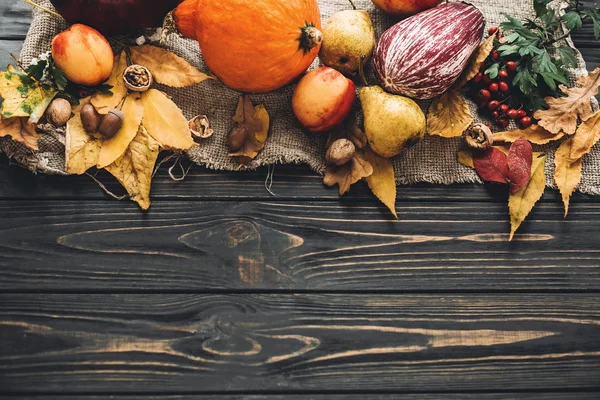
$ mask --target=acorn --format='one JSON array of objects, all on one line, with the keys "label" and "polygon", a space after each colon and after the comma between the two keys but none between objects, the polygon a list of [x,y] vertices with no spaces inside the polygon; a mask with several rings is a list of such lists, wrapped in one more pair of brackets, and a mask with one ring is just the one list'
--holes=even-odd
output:
[{"label": "acorn", "polygon": [[226,140],[226,144],[228,148],[231,152],[236,152],[242,148],[249,134],[248,129],[242,125],[238,125],[233,128],[228,134]]},{"label": "acorn", "polygon": [[124,118],[124,114],[120,109],[113,108],[103,117],[99,127],[98,131],[105,139],[109,139],[113,137],[121,128],[123,124]]},{"label": "acorn", "polygon": [[48,107],[46,111],[46,116],[49,122],[56,127],[60,127],[64,126],[71,117],[72,108],[70,103],[65,99],[61,98],[57,98],[52,101]]},{"label": "acorn", "polygon": [[84,130],[88,133],[94,133],[98,131],[98,128],[103,117],[100,115],[92,104],[87,104],[81,108],[80,115],[81,119]]}]

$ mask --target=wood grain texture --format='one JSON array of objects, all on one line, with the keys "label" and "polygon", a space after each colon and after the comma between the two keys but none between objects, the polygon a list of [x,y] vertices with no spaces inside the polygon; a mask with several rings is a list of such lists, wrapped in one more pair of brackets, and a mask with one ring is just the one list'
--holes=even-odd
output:
[{"label": "wood grain texture", "polygon": [[[174,181],[168,174],[168,167],[160,168],[152,182],[152,199],[173,201],[184,200],[233,200],[237,199],[290,201],[301,200],[325,200],[339,202],[374,200],[373,195],[363,181],[354,185],[349,193],[341,201],[336,189],[328,188],[323,185],[322,178],[305,165],[278,165],[275,170],[274,181],[271,188],[275,195],[271,195],[265,188],[265,181],[268,171],[266,167],[253,171],[242,172],[212,171],[200,166],[193,166],[183,182]],[[0,200],[37,199],[112,200],[89,176],[64,176],[34,175],[17,165],[9,165],[4,155],[0,155]],[[501,185],[459,184],[448,186],[425,184],[401,186],[397,194],[398,202],[410,201],[449,202],[477,201],[506,203],[508,194],[506,187]],[[111,192],[121,195],[125,192],[119,183],[110,175],[104,171],[99,171],[96,176]],[[555,190],[547,189],[542,202],[561,202],[561,195]],[[575,192],[572,199],[572,203],[597,201],[596,197]]]},{"label": "wood grain texture", "polygon": [[[529,392],[475,393],[455,393],[432,394],[412,393],[408,394],[400,393],[393,394],[362,392],[358,394],[313,394],[308,392],[301,394],[240,394],[236,395],[224,394],[196,395],[111,395],[100,396],[77,395],[77,400],[396,400],[400,399],[421,400],[598,400],[600,392],[547,392],[533,393]],[[65,400],[65,396],[28,395],[26,396],[2,396],[2,400]]]},{"label": "wood grain texture", "polygon": [[600,379],[600,297],[596,295],[455,295],[450,297],[434,295],[267,295],[74,295],[30,294],[26,295],[0,295],[0,322],[1,326],[0,379],[5,391],[15,394],[40,393],[126,393],[135,387],[135,393],[170,392],[278,391],[309,390],[395,390],[408,392],[513,391],[537,389],[548,391],[571,388],[597,390]]},{"label": "wood grain texture", "polygon": [[149,213],[142,213],[132,204],[117,205],[114,201],[0,201],[0,290],[25,291],[47,290],[62,291],[184,290],[189,291],[242,289],[450,291],[547,290],[600,290],[599,251],[597,235],[600,212],[600,203],[574,204],[567,220],[562,220],[562,204],[545,202],[537,206],[512,243],[508,241],[507,205],[499,203],[402,203],[398,210],[400,221],[391,220],[384,207],[375,202],[339,202],[155,202]]}]

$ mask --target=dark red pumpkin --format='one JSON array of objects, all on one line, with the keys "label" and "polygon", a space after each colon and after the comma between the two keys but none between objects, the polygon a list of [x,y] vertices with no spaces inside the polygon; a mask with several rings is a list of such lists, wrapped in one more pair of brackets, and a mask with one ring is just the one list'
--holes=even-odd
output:
[{"label": "dark red pumpkin", "polygon": [[175,8],[183,0],[61,0],[51,0],[58,13],[70,23],[80,23],[93,27],[105,35],[122,35],[132,33],[147,28],[160,27],[167,13]]}]

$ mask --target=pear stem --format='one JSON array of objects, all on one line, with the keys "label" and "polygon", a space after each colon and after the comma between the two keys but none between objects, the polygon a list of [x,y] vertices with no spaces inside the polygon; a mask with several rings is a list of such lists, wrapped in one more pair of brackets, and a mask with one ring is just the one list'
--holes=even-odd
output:
[{"label": "pear stem", "polygon": [[354,2],[352,1],[354,0],[349,0],[349,1],[352,6],[354,10],[357,10],[357,8]]},{"label": "pear stem", "polygon": [[364,63],[367,57],[365,56],[367,55],[362,55],[361,58],[361,60],[359,64],[359,74],[365,86],[368,86],[368,84],[364,71]]},{"label": "pear stem", "polygon": [[40,9],[49,14],[55,16],[59,18],[63,18],[62,17],[61,15],[42,6],[36,3],[32,0],[24,0],[25,3],[33,6]]}]

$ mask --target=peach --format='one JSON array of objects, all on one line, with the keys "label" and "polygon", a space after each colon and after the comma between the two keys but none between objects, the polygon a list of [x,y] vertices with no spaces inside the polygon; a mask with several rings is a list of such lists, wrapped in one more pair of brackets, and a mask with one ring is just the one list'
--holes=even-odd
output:
[{"label": "peach", "polygon": [[294,91],[292,99],[292,106],[294,113],[301,124],[311,132],[325,132],[340,124],[350,113],[355,97],[355,84],[339,72],[329,67],[322,67],[306,74],[300,81]]},{"label": "peach", "polygon": [[432,8],[440,4],[444,0],[371,0],[375,5],[387,13],[395,16],[404,17],[413,15],[425,10]]},{"label": "peach", "polygon": [[95,29],[85,25],[79,24],[74,24],[71,27],[55,36],[52,41],[52,56],[56,65],[62,70],[70,81],[77,84],[85,86],[96,86],[108,79],[111,74],[114,63],[114,55],[110,45],[104,36]]}]

